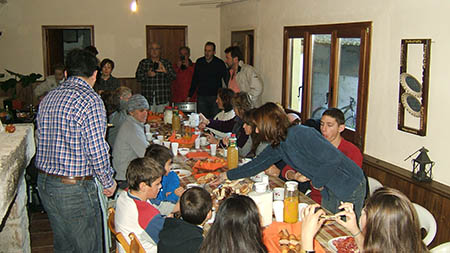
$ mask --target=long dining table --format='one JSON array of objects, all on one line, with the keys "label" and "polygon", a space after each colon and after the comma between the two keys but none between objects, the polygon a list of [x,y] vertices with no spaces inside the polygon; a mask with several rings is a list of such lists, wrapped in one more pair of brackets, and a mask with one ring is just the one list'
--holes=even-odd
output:
[{"label": "long dining table", "polygon": [[[350,234],[346,229],[335,221],[331,221],[324,224],[317,234],[315,238],[321,245],[326,252],[336,252],[328,245],[328,241],[334,238],[344,236],[349,236]],[[193,170],[191,166],[189,166],[188,159],[184,156],[179,155],[175,157],[174,162],[178,164],[182,169],[189,170],[192,174],[187,176],[181,177],[180,182],[181,186],[185,186],[193,183],[197,183],[196,179],[193,175]],[[269,176],[269,184],[271,189],[278,187],[284,187],[284,181],[277,177]],[[299,203],[316,204],[312,199],[300,192],[299,197]],[[226,171],[228,168],[223,168],[219,171]],[[208,187],[204,187],[208,190],[212,190]],[[221,154],[222,152],[218,151],[217,154]]]}]

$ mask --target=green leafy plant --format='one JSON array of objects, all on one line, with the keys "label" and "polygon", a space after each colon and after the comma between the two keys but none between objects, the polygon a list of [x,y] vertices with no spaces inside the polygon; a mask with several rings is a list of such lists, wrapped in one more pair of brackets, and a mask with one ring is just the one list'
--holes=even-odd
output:
[{"label": "green leafy plant", "polygon": [[13,76],[13,77],[5,81],[0,82],[0,87],[5,93],[9,91],[7,90],[13,89],[13,97],[16,97],[16,89],[15,89],[18,83],[21,83],[22,87],[26,87],[33,83],[37,81],[37,79],[41,78],[43,76],[40,74],[32,73],[28,75],[25,75],[18,73],[5,69],[9,74]]}]

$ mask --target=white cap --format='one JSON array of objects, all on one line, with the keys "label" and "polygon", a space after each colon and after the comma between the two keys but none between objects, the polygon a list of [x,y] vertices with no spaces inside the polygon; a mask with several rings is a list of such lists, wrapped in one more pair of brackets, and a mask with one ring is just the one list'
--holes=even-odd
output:
[{"label": "white cap", "polygon": [[285,182],[285,183],[287,190],[291,190],[292,191],[296,190],[298,186],[298,182],[294,181],[289,181]]}]

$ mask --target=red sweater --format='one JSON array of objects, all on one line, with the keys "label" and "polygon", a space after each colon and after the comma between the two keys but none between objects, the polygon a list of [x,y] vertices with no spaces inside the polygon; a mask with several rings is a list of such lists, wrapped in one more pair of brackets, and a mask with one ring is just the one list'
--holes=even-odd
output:
[{"label": "red sweater", "polygon": [[[191,83],[194,71],[195,63],[183,70],[180,68],[178,68],[177,64],[173,64],[174,69],[176,73],[176,78],[172,83],[172,102],[184,102],[188,96],[189,90],[191,86]],[[195,92],[194,94],[190,100],[192,102],[196,102],[197,98],[197,94]]]},{"label": "red sweater", "polygon": [[[342,138],[340,143],[338,147],[338,149],[354,162],[361,168],[362,168],[363,157],[359,149],[352,143]],[[320,204],[322,198],[319,190],[318,190],[313,187],[311,187],[311,189],[310,198],[314,200],[316,202]],[[291,170],[295,171],[293,168],[288,165],[287,165],[283,168],[282,173],[282,175],[285,179],[287,171]]]}]

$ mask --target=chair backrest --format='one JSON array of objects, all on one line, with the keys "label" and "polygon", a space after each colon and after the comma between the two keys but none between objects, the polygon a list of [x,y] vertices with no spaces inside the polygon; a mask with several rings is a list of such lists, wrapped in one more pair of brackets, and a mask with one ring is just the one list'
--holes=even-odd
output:
[{"label": "chair backrest", "polygon": [[436,234],[437,230],[437,224],[435,219],[431,213],[426,209],[420,205],[415,203],[413,203],[413,204],[415,208],[419,219],[421,229],[422,228],[423,228],[427,231],[427,235],[423,238],[423,242],[428,246],[433,240]]},{"label": "chair backrest", "polygon": [[372,195],[374,191],[378,189],[383,187],[383,185],[377,180],[371,177],[368,177],[368,183],[370,195]]},{"label": "chair backrest", "polygon": [[430,250],[430,253],[446,253],[450,252],[450,242],[447,242],[443,243],[437,246]]},{"label": "chair backrest", "polygon": [[136,235],[133,232],[129,234],[130,242],[130,253],[143,253],[147,252],[145,250],[139,241]]},{"label": "chair backrest", "polygon": [[121,232],[117,232],[115,228],[115,209],[113,208],[109,208],[108,211],[109,216],[108,217],[108,226],[111,231],[116,239],[121,245],[125,251],[125,252],[129,253],[130,251],[130,246]]}]

